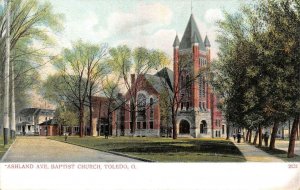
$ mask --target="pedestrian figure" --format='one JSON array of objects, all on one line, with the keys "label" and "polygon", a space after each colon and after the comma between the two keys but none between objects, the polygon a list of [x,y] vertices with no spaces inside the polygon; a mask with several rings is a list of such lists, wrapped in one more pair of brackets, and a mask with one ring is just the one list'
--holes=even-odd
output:
[{"label": "pedestrian figure", "polygon": [[65,133],[65,141],[67,141],[68,135],[69,134]]},{"label": "pedestrian figure", "polygon": [[236,137],[235,133],[234,135],[233,133],[234,142],[236,138]]},{"label": "pedestrian figure", "polygon": [[108,139],[109,132],[107,127],[105,127],[105,133],[104,131],[105,135],[105,139]]},{"label": "pedestrian figure", "polygon": [[264,135],[264,140],[266,148],[268,145],[268,143],[269,135],[267,131]]},{"label": "pedestrian figure", "polygon": [[237,136],[237,143],[240,143],[241,141],[241,133],[238,133]]}]

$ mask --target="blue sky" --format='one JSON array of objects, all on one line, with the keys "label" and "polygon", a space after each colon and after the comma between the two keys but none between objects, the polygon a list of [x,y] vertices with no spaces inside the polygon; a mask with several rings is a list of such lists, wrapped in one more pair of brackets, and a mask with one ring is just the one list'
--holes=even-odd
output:
[{"label": "blue sky", "polygon": [[[55,12],[65,14],[65,28],[59,36],[60,46],[65,47],[69,47],[71,42],[80,39],[91,42],[98,43],[108,43],[109,46],[116,46],[122,44],[126,44],[133,48],[139,46],[145,46],[149,48],[157,48],[162,50],[172,56],[172,44],[176,34],[181,38],[191,13],[191,0],[96,0],[51,0]],[[207,33],[212,45],[213,57],[216,57],[217,48],[217,44],[215,43],[216,31],[215,21],[222,18],[222,9],[234,13],[238,8],[241,0],[193,0],[193,12],[203,39]]]}]

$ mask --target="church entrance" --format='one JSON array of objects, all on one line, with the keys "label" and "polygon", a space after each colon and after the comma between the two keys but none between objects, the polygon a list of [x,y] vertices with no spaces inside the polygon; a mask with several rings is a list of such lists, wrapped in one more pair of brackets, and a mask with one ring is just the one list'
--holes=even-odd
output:
[{"label": "church entrance", "polygon": [[185,120],[181,120],[179,127],[179,133],[182,134],[190,134],[190,126],[189,122]]}]

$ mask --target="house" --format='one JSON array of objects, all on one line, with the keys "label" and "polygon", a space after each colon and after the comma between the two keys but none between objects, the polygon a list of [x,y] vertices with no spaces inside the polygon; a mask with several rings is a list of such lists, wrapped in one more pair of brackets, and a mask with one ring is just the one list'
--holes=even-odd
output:
[{"label": "house", "polygon": [[42,136],[54,136],[62,134],[60,133],[60,129],[58,123],[54,120],[56,119],[50,119],[48,120],[43,122],[39,124],[40,134]]},{"label": "house", "polygon": [[35,108],[25,108],[20,111],[17,116],[16,127],[16,134],[19,135],[39,135],[40,133],[40,131],[39,124],[50,119],[53,119],[54,115],[54,110],[49,109]]}]

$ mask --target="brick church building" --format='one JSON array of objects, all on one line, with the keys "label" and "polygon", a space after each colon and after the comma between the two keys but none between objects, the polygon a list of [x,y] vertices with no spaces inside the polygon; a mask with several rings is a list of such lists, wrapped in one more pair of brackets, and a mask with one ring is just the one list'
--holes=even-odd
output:
[{"label": "brick church building", "polygon": [[205,70],[211,63],[210,42],[207,35],[203,41],[193,15],[192,13],[189,20],[181,41],[180,42],[176,35],[173,45],[174,56],[173,57],[174,83],[175,91],[178,91],[177,95],[181,105],[177,117],[177,126],[179,135],[189,135],[193,137],[218,137],[225,136],[226,132],[225,122],[222,117],[222,112],[217,107],[218,100],[215,94],[213,93],[211,85],[207,81],[207,74]]},{"label": "brick church building", "polygon": [[[113,112],[110,133],[111,135],[126,136],[130,135],[139,136],[164,136],[172,134],[170,131],[172,128],[171,120],[166,123],[161,113],[161,99],[162,93],[166,90],[176,95],[178,108],[176,120],[177,131],[178,137],[193,137],[197,138],[206,137],[222,137],[226,136],[226,123],[222,116],[222,112],[217,108],[218,100],[217,96],[213,93],[212,88],[207,80],[207,71],[204,69],[211,64],[211,55],[210,48],[211,46],[207,35],[203,41],[192,13],[189,20],[182,38],[180,41],[177,35],[173,44],[173,72],[169,69],[165,68],[152,75],[148,74],[137,76],[131,75],[132,86],[136,86],[136,110],[134,113],[137,121],[134,126],[131,120],[131,116],[132,112],[129,104],[130,94],[126,93],[123,97],[126,103],[117,110]],[[96,129],[96,122],[93,127]]]}]

